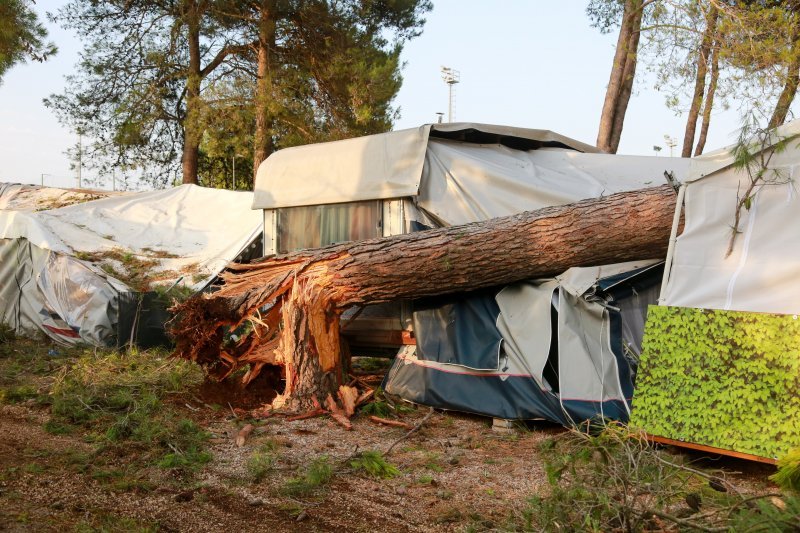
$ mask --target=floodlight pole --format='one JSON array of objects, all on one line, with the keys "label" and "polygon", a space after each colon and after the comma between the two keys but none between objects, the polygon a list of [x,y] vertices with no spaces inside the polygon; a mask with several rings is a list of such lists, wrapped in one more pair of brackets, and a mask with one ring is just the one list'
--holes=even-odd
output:
[{"label": "floodlight pole", "polygon": [[666,134],[664,136],[665,143],[670,149],[670,157],[673,157],[673,150],[676,145],[677,147],[677,139],[674,138]]},{"label": "floodlight pole", "polygon": [[460,71],[449,67],[441,66],[441,72],[442,78],[448,86],[449,95],[448,100],[448,122],[453,122],[454,118],[455,99],[454,98],[454,85],[460,83]]}]

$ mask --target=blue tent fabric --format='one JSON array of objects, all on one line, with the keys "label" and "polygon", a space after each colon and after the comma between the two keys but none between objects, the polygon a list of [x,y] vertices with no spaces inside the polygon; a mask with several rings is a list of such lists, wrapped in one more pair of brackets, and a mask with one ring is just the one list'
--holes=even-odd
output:
[{"label": "blue tent fabric", "polygon": [[[627,402],[619,399],[602,401],[559,397],[558,387],[545,390],[531,375],[509,374],[503,363],[502,338],[496,324],[499,308],[494,300],[497,290],[463,296],[417,303],[414,318],[417,346],[415,355],[401,354],[395,360],[384,380],[384,389],[389,393],[419,404],[507,419],[545,419],[568,426],[599,418],[627,421],[629,416],[628,405],[633,394],[636,363],[624,350],[622,316],[614,305],[658,283],[664,266],[656,266],[597,281],[593,296],[605,300],[607,307],[610,346],[617,363],[620,387]],[[553,360],[546,371],[569,380],[569,368],[560,368],[558,364],[557,336],[554,335],[550,349]]]}]

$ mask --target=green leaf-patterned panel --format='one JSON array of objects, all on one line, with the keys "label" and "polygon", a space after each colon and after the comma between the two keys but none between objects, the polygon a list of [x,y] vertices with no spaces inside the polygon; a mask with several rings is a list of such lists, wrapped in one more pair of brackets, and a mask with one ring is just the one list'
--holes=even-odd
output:
[{"label": "green leaf-patterned panel", "polygon": [[636,383],[631,424],[653,435],[771,458],[782,456],[792,448],[800,447],[800,320],[797,316],[656,306],[651,306],[648,313],[642,354]]}]

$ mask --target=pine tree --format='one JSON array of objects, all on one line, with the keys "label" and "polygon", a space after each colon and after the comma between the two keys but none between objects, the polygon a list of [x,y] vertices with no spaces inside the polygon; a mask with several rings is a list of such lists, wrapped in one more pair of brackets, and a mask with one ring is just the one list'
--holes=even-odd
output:
[{"label": "pine tree", "polygon": [[42,62],[47,60],[49,56],[55,54],[57,50],[54,44],[46,41],[47,31],[41,23],[32,8],[33,1],[19,0],[0,0],[0,82],[7,71],[16,64],[31,60]]}]

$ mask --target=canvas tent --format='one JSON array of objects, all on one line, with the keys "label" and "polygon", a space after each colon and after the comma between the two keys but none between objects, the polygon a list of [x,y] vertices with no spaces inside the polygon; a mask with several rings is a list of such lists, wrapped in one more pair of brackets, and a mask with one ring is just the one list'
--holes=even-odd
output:
[{"label": "canvas tent", "polygon": [[644,261],[588,268],[572,268],[556,278],[519,283],[468,297],[440,301],[415,313],[416,349],[403,348],[384,380],[384,390],[408,400],[437,407],[481,414],[506,419],[527,419],[542,418],[568,425],[598,417],[627,421],[647,306],[656,300],[661,273],[661,262]]},{"label": "canvas tent", "polygon": [[[765,458],[775,458],[800,445],[800,319],[800,198],[796,180],[800,175],[800,121],[794,121],[749,142],[749,151],[756,155],[751,171],[735,165],[737,147],[729,147],[692,159],[677,207],[684,212],[684,228],[671,247],[660,306],[651,308],[647,323],[640,379],[637,383],[632,422],[660,438]],[[754,188],[742,210],[739,226],[729,255],[737,204],[749,189],[752,177],[760,173],[762,161],[767,163],[764,179]]]},{"label": "canvas tent", "polygon": [[[157,306],[156,295],[148,290],[157,285],[166,286],[181,284],[193,290],[202,289],[232,260],[254,244],[261,232],[259,214],[248,210],[253,194],[209,189],[185,184],[172,189],[126,194],[43,211],[0,209],[0,320],[19,332],[41,330],[57,342],[71,344],[82,342],[99,346],[112,346],[125,343],[135,329],[163,335],[163,305]],[[7,186],[0,192],[11,193],[19,189]]]},{"label": "canvas tent", "polygon": [[[272,155],[259,167],[252,207],[264,210],[265,255],[348,241],[467,223],[664,183],[664,171],[683,177],[688,164],[685,159],[610,155],[553,132],[468,123],[438,124],[342,141],[284,149]],[[622,329],[610,325],[620,317],[599,303],[615,296],[604,293],[600,299],[602,279],[611,274],[631,277],[630,286],[635,286],[637,269],[649,262],[571,271],[553,280],[542,280],[454,301],[428,302],[426,309],[406,307],[405,314],[366,311],[345,330],[358,340],[365,330],[374,336],[381,327],[414,329],[418,349],[406,348],[387,377],[386,388],[408,399],[422,403],[509,418],[545,417],[562,422],[574,414],[582,419],[591,410],[625,418],[630,391],[621,384],[630,365],[617,359],[622,350],[611,351],[610,330],[619,337]],[[555,347],[554,365],[563,355],[560,377],[545,379],[541,363]],[[581,374],[587,376],[582,392],[573,398],[550,393],[559,379],[568,393]],[[567,329],[573,327],[592,338],[571,357]],[[481,326],[486,336],[460,337],[450,330],[465,332]],[[501,313],[501,308],[538,308],[538,313]],[[533,328],[540,333],[531,340],[523,337]],[[636,300],[640,308],[656,298]],[[573,286],[568,282],[575,277],[586,281]],[[562,328],[554,337],[551,344],[551,329]],[[574,408],[565,406],[575,398]]]},{"label": "canvas tent", "polygon": [[57,208],[107,197],[120,195],[125,193],[111,191],[106,191],[87,189],[66,189],[25,184],[11,183],[0,183],[0,210],[31,211],[39,211]]},{"label": "canvas tent", "polygon": [[[685,228],[677,240],[662,304],[672,306],[789,314],[800,314],[800,217],[800,191],[796,181],[800,176],[800,139],[788,142],[786,149],[772,154],[766,181],[755,189],[749,209],[742,210],[742,217],[732,253],[726,257],[738,196],[744,193],[750,180],[746,170],[734,168],[734,150],[729,147],[691,160],[685,191]],[[800,121],[793,121],[774,132],[769,150],[780,140],[792,139],[800,133]]]}]

